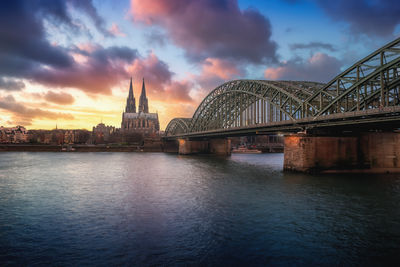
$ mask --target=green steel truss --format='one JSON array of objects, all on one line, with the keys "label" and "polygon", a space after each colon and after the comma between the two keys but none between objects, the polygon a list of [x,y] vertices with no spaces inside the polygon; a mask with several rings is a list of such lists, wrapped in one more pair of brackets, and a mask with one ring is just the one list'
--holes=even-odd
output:
[{"label": "green steel truss", "polygon": [[272,122],[289,121],[295,122],[300,119],[309,118],[319,119],[323,116],[358,111],[376,109],[393,106],[400,106],[400,38],[398,38],[353,65],[326,84],[313,82],[297,81],[236,80],[225,83],[213,90],[199,105],[192,118],[174,118],[168,125],[166,129],[166,136],[174,136],[187,133],[195,133],[219,130],[224,130],[239,127],[252,127],[260,125],[267,125]]}]

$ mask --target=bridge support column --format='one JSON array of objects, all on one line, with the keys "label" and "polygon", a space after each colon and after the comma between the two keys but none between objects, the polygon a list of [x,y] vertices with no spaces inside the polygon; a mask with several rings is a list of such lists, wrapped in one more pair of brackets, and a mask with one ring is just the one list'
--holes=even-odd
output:
[{"label": "bridge support column", "polygon": [[226,138],[221,138],[223,139],[212,139],[210,140],[209,151],[211,153],[219,155],[224,155],[228,156],[231,155],[231,140]]},{"label": "bridge support column", "polygon": [[395,172],[400,173],[400,132],[376,132],[362,135],[360,141],[361,150],[364,162],[366,167],[376,172]]},{"label": "bridge support column", "polygon": [[208,141],[189,140],[187,139],[178,139],[179,147],[179,154],[185,155],[189,154],[204,153],[208,153],[209,150],[208,145]]},{"label": "bridge support column", "polygon": [[179,154],[185,155],[190,154],[194,154],[203,153],[208,154],[208,153],[220,155],[224,155],[229,156],[231,153],[231,140],[226,138],[221,139],[199,140],[178,139],[179,147]]},{"label": "bridge support column", "polygon": [[284,145],[284,170],[288,170],[304,172],[316,172],[328,169],[351,169],[356,167],[358,163],[357,142],[358,144],[357,137],[324,137],[297,135],[285,136]]},{"label": "bridge support column", "polygon": [[400,172],[400,133],[390,132],[382,132],[380,133],[363,133],[356,136],[344,137],[336,137],[297,135],[286,136],[284,143],[284,170],[304,172],[334,172],[338,171],[361,172],[372,172],[376,173],[387,172]]},{"label": "bridge support column", "polygon": [[172,153],[178,153],[179,151],[179,144],[177,140],[165,140],[167,141],[163,141],[162,146],[162,150],[163,152]]}]

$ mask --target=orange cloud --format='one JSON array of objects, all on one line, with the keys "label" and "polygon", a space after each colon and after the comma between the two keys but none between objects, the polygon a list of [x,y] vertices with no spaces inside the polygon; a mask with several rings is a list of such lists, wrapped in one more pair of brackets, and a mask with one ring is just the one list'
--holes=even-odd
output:
[{"label": "orange cloud", "polygon": [[74,118],[72,115],[64,113],[58,113],[38,108],[31,108],[22,103],[18,103],[13,96],[10,95],[6,97],[0,97],[0,109],[1,109],[12,115],[13,120],[19,123],[20,122],[25,125],[31,125],[34,119],[46,119],[55,120],[60,119],[69,120],[73,120]]},{"label": "orange cloud", "polygon": [[201,74],[191,76],[200,86],[204,91],[208,92],[213,89],[225,82],[229,80],[236,79],[243,75],[244,71],[238,68],[234,62],[227,60],[216,58],[208,58],[202,62]]},{"label": "orange cloud", "polygon": [[74,98],[71,94],[65,93],[57,93],[50,91],[48,91],[44,96],[44,97],[47,101],[62,105],[68,105],[74,103],[75,99]]},{"label": "orange cloud", "polygon": [[135,0],[131,0],[131,8],[132,6],[131,12],[134,17],[134,21],[141,21],[150,24],[154,23],[155,17],[166,15],[174,10],[174,6],[178,6],[178,3],[174,3],[173,5],[167,1],[151,1]]},{"label": "orange cloud", "polygon": [[267,68],[264,72],[264,77],[269,80],[277,80],[284,76],[284,75],[287,71],[285,67],[279,67],[275,68]]},{"label": "orange cloud", "polygon": [[222,79],[227,80],[232,78],[233,77],[241,74],[241,72],[233,63],[229,61],[216,58],[208,58],[203,62],[202,76],[208,77],[212,76],[216,76]]}]

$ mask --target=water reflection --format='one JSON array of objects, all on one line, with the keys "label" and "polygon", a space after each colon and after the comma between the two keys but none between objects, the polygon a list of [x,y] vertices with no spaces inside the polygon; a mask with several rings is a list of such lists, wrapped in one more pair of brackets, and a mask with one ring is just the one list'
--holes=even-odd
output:
[{"label": "water reflection", "polygon": [[228,158],[205,156],[179,156],[171,154],[143,153],[0,153],[0,262],[14,264],[32,264],[81,265],[85,264],[108,265],[134,264],[139,265],[174,265],[178,264],[233,265],[253,263],[257,265],[274,264],[327,265],[387,263],[398,258],[400,239],[400,180],[398,175],[308,175],[282,172],[282,154],[235,155]]}]

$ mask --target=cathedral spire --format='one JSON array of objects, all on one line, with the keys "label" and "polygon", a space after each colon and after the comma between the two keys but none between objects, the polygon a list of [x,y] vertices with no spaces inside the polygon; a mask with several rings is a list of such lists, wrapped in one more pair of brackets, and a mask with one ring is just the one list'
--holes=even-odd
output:
[{"label": "cathedral spire", "polygon": [[130,83],[129,94],[128,98],[133,98],[134,97],[133,93],[132,78],[131,76]]},{"label": "cathedral spire", "polygon": [[148,100],[146,96],[146,91],[144,77],[143,79],[141,95],[139,101],[139,112],[148,113],[149,113],[148,104]]},{"label": "cathedral spire", "polygon": [[141,97],[142,97],[146,98],[146,92],[144,78],[143,79],[142,84],[142,88]]},{"label": "cathedral spire", "polygon": [[133,91],[132,80],[132,76],[130,82],[129,94],[127,100],[127,102],[125,112],[130,113],[136,113],[136,108],[135,99]]}]

